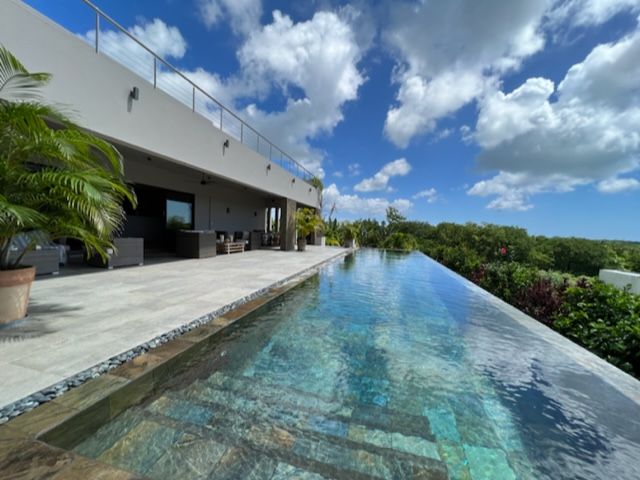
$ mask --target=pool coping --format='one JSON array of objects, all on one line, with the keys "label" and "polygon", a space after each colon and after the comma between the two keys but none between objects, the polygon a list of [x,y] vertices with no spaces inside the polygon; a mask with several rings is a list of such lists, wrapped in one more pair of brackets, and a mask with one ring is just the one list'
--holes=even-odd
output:
[{"label": "pool coping", "polygon": [[[145,478],[66,450],[76,442],[79,436],[89,434],[122,412],[145,398],[175,373],[174,366],[187,364],[190,358],[195,358],[217,338],[217,334],[244,317],[296,287],[317,273],[322,268],[354,252],[350,248],[291,276],[169,332],[174,332],[189,327],[170,338],[163,334],[150,342],[166,337],[162,342],[143,351],[139,346],[114,358],[124,356],[122,362],[94,376],[87,377],[77,386],[50,399],[0,425],[0,471],[23,478],[21,474],[27,478],[82,479],[99,477],[123,479]],[[66,382],[85,373],[86,371],[65,380]],[[131,359],[124,354],[136,352]]]}]

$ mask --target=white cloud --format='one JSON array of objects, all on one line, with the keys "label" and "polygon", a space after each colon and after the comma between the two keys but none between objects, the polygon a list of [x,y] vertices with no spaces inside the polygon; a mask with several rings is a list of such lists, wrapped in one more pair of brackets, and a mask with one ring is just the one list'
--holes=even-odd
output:
[{"label": "white cloud", "polygon": [[343,217],[349,217],[368,216],[382,218],[386,214],[386,210],[389,206],[396,208],[402,213],[406,213],[414,204],[408,199],[400,198],[390,201],[385,198],[366,198],[358,195],[342,194],[333,182],[323,190],[324,204],[330,208],[335,205],[338,216]]},{"label": "white cloud", "polygon": [[[483,150],[478,157],[479,166],[485,170],[500,171],[493,179],[480,181],[469,190],[470,195],[492,195],[498,197],[489,205],[495,208],[504,208],[511,204],[520,210],[529,205],[526,200],[536,193],[569,191],[577,186],[599,181],[598,190],[610,193],[634,187],[633,179],[623,179],[616,176],[640,169],[640,29],[614,43],[599,45],[580,63],[571,67],[556,90],[551,81],[534,77],[510,93],[496,92],[486,95],[479,105],[480,111],[474,137]],[[551,100],[555,92],[557,100]]]},{"label": "white cloud", "polygon": [[620,12],[640,13],[640,0],[519,0],[507,1],[450,0],[446,1],[414,1],[394,2],[390,23],[384,32],[385,42],[398,58],[392,81],[399,86],[395,103],[388,110],[384,128],[385,135],[397,146],[404,148],[416,137],[436,130],[438,120],[451,115],[470,102],[483,98],[487,91],[495,90],[504,74],[518,69],[524,60],[544,48],[547,36],[554,37],[559,30],[602,24]]},{"label": "white cloud", "polygon": [[611,194],[620,192],[640,189],[640,181],[634,178],[613,178],[600,181],[597,186],[598,191]]},{"label": "white cloud", "polygon": [[426,199],[428,203],[432,203],[436,201],[437,197],[437,190],[434,188],[429,188],[418,192],[411,197],[414,199],[419,199],[423,198]]},{"label": "white cloud", "polygon": [[264,94],[276,86],[287,96],[289,87],[299,88],[303,96],[299,98],[289,97],[285,109],[277,112],[264,112],[253,103],[245,109],[245,113],[253,123],[313,171],[320,166],[325,153],[311,148],[309,140],[323,133],[330,133],[343,118],[342,109],[344,104],[357,98],[359,87],[366,81],[356,66],[364,53],[357,43],[351,26],[335,12],[319,11],[308,21],[296,23],[289,17],[278,11],[273,11],[273,22],[252,33],[237,53],[245,81],[250,91]]},{"label": "white cloud", "polygon": [[354,190],[361,192],[367,192],[385,190],[389,188],[388,185],[390,179],[395,176],[405,176],[410,172],[411,166],[403,157],[383,165],[385,166],[372,177],[364,179],[354,186]]},{"label": "white cloud", "polygon": [[393,80],[398,85],[397,104],[389,109],[385,124],[385,134],[397,146],[406,147],[415,136],[435,130],[437,120],[453,113],[468,103],[482,95],[485,90],[495,84],[499,74],[517,68],[523,59],[544,47],[544,36],[538,31],[545,12],[546,1],[478,2],[474,0],[454,0],[446,2],[401,3],[394,6],[391,24],[385,33],[386,42],[400,58]]},{"label": "white cloud", "polygon": [[549,23],[557,28],[563,22],[569,22],[571,26],[584,26],[597,25],[605,22],[621,11],[627,11],[630,13],[635,13],[640,12],[640,2],[637,0],[566,0],[557,2],[549,14]]},{"label": "white cloud", "polygon": [[484,197],[493,196],[497,197],[486,206],[490,209],[520,211],[525,211],[534,207],[529,200],[532,195],[543,193],[564,193],[572,191],[578,186],[588,183],[588,180],[560,175],[560,174],[537,177],[533,177],[525,173],[515,173],[501,172],[494,177],[476,183],[466,192],[470,195]]},{"label": "white cloud", "polygon": [[204,24],[209,28],[216,26],[222,22],[228,23],[233,31],[238,34],[246,35],[260,26],[260,19],[262,15],[262,7],[261,0],[199,0],[198,6],[200,17]]},{"label": "white cloud", "polygon": [[348,171],[350,176],[357,176],[361,174],[361,165],[358,163],[352,163],[348,165]]},{"label": "white cloud", "polygon": [[[102,30],[99,39],[99,48],[101,52],[111,57],[144,78],[151,81],[153,77],[153,56],[125,34],[115,30]],[[160,19],[156,18],[151,21],[130,27],[128,31],[146,45],[158,55],[164,58],[181,59],[186,52],[187,43],[177,27],[169,26]],[[95,44],[95,29],[79,35],[79,37],[91,44]]]},{"label": "white cloud", "polygon": [[334,171],[332,175],[337,178],[343,178],[344,175],[342,171]]}]

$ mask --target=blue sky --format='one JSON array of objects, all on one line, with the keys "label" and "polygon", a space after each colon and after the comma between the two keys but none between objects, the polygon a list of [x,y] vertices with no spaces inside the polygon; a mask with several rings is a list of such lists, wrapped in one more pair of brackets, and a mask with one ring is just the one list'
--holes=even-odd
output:
[{"label": "blue sky", "polygon": [[[522,226],[535,234],[640,240],[640,0],[402,1],[322,1],[293,2],[258,0],[95,0],[97,5],[222,101],[233,108],[314,172],[324,176],[326,206],[335,205],[337,218],[383,217],[386,206],[395,205],[409,217],[430,222],[486,222]],[[94,21],[80,0],[31,0],[27,2],[75,33],[89,37]],[[110,40],[114,51],[127,50],[127,41],[115,35]]]}]

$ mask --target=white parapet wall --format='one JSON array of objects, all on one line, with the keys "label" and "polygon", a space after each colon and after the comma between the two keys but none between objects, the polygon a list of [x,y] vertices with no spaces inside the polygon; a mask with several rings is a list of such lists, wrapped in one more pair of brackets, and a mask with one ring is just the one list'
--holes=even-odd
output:
[{"label": "white parapet wall", "polygon": [[603,282],[617,287],[622,289],[629,287],[631,292],[636,294],[640,294],[640,273],[637,273],[617,270],[601,269],[599,273],[599,279]]},{"label": "white parapet wall", "polygon": [[[216,123],[193,111],[185,105],[105,54],[97,53],[94,47],[39,13],[19,0],[0,0],[0,44],[9,49],[30,71],[53,73],[52,82],[43,90],[46,101],[64,106],[82,126],[108,139],[160,158],[249,187],[279,198],[288,198],[299,204],[318,207],[318,193],[315,187],[295,176],[270,157],[271,151],[267,148],[268,158],[216,127]],[[135,86],[137,94],[134,101],[130,94]]]}]

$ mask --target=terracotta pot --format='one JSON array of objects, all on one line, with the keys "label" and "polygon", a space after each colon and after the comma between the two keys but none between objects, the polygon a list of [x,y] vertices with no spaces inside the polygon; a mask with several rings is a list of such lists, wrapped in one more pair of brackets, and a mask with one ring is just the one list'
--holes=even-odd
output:
[{"label": "terracotta pot", "polygon": [[25,317],[27,313],[30,289],[35,277],[35,267],[25,267],[17,269],[0,271],[0,324],[4,324]]}]

